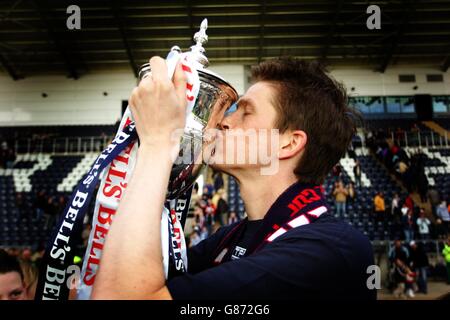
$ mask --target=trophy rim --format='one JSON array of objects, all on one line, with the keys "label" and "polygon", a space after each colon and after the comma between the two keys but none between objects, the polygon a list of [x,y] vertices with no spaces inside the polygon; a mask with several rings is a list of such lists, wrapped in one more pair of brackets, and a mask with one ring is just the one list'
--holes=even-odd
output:
[{"label": "trophy rim", "polygon": [[199,78],[201,74],[205,76],[206,78],[211,77],[215,78],[213,79],[215,80],[219,80],[219,82],[232,90],[236,98],[236,100],[239,96],[239,95],[236,89],[227,81],[219,75],[216,73],[212,71],[204,69],[200,70],[197,70],[199,74]]},{"label": "trophy rim", "polygon": [[[221,84],[231,89],[233,94],[234,94],[236,99],[238,99],[239,95],[236,89],[227,81],[222,77],[216,73],[212,71],[205,69],[201,69],[196,71],[199,73],[199,77],[202,76],[208,79],[212,76],[213,80],[217,81]],[[146,74],[151,71],[150,63],[146,63],[142,65],[141,65],[138,72],[138,76],[140,81],[144,78],[145,74]]]}]

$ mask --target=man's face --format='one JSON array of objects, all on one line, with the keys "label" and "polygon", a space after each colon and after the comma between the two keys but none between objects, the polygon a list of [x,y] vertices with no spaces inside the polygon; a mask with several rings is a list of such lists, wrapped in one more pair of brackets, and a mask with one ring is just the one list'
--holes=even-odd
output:
[{"label": "man's face", "polygon": [[[220,125],[222,129],[218,134],[216,141],[214,154],[211,158],[212,162],[211,167],[230,173],[237,168],[260,167],[262,163],[258,157],[256,162],[251,159],[257,153],[262,153],[259,148],[266,148],[263,153],[268,156],[277,151],[270,147],[271,131],[274,127],[277,113],[273,103],[276,92],[274,87],[270,84],[266,82],[257,82],[248,89],[244,96],[239,99],[235,111],[228,114],[223,120]],[[236,140],[242,138],[242,132],[246,137],[240,140],[243,144],[237,143]],[[239,161],[238,158],[244,156],[244,161]],[[266,135],[265,142],[261,135]],[[256,136],[249,137],[254,132]]]},{"label": "man's face", "polygon": [[0,275],[0,300],[26,300],[26,294],[20,274],[17,272],[8,272]]}]

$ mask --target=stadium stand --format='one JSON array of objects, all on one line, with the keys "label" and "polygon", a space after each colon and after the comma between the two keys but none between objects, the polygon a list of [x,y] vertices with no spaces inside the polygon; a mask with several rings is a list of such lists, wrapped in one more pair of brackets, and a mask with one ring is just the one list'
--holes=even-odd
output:
[{"label": "stadium stand", "polygon": [[[47,239],[49,230],[46,224],[47,218],[36,212],[40,209],[55,215],[55,219],[64,207],[66,198],[70,195],[74,187],[88,170],[97,156],[94,152],[84,155],[61,155],[39,154],[25,154],[17,156],[12,169],[0,169],[0,215],[2,231],[0,241],[3,245],[24,246],[33,246]],[[38,195],[41,191],[45,195],[47,203],[44,209],[38,202]],[[64,202],[58,205],[57,201],[62,195]],[[18,197],[22,200],[18,203]]]},{"label": "stadium stand", "polygon": [[[29,216],[20,220],[19,210],[16,203],[17,194],[22,193],[25,201],[23,209],[30,212],[34,211],[36,193],[42,191],[57,198],[61,195],[67,197],[81,178],[85,174],[96,157],[97,153],[77,154],[26,154],[18,154],[12,169],[0,169],[0,177],[1,217],[3,232],[2,243],[29,245],[41,240],[44,234],[38,232],[41,221],[37,221],[36,217]],[[357,196],[354,202],[347,205],[347,213],[340,217],[352,224],[372,240],[386,240],[401,237],[400,231],[394,229],[390,220],[385,224],[376,221],[372,215],[373,207],[373,198],[377,192],[383,190],[387,204],[396,192],[401,198],[405,198],[407,193],[397,180],[393,179],[388,171],[376,158],[367,147],[356,147],[354,159],[347,155],[339,161],[342,171],[340,178],[345,185],[355,181],[353,170],[356,159],[360,162],[362,170],[362,186],[355,187]],[[450,148],[443,147],[433,148],[421,147],[420,151],[425,163],[425,172],[431,186],[439,186],[441,196],[449,195],[450,191]],[[239,186],[233,178],[229,176],[228,187],[228,202],[230,211],[234,211],[241,217],[245,216],[245,206],[239,194]],[[332,195],[333,183],[337,180],[330,172],[324,185],[330,207],[334,211],[335,207]],[[420,149],[414,147],[404,147],[406,153],[411,156]],[[361,139],[354,137],[354,144],[361,144]],[[31,230],[35,230],[25,237],[20,237]],[[382,123],[376,123],[379,130]]]}]

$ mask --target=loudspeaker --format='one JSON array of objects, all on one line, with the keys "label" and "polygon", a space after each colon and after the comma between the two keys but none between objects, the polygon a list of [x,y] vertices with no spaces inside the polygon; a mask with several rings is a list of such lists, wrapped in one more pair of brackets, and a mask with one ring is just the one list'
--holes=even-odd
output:
[{"label": "loudspeaker", "polygon": [[414,98],[415,111],[417,115],[417,119],[420,121],[431,120],[433,119],[433,112],[432,99],[431,95],[427,94],[421,94],[419,95],[415,95]]}]

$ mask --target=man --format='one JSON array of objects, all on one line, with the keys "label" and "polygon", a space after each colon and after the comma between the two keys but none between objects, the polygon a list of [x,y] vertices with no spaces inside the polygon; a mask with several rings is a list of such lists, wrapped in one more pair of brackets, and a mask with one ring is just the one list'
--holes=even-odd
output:
[{"label": "man", "polygon": [[418,228],[418,232],[421,240],[428,240],[430,237],[430,227],[431,223],[429,219],[425,216],[425,211],[422,207],[420,210],[419,218],[418,219],[417,217],[416,224]]},{"label": "man", "polygon": [[436,211],[437,216],[441,219],[443,227],[443,229],[445,230],[445,234],[449,232],[450,218],[450,214],[447,206],[446,201],[442,201],[440,205],[438,207]]},{"label": "man", "polygon": [[405,200],[405,202],[404,202],[407,208],[413,212],[414,210],[414,201],[412,199],[412,193],[409,193]]},{"label": "man", "polygon": [[416,241],[410,241],[410,265],[412,270],[415,270],[418,275],[417,280],[418,292],[425,294],[427,294],[427,271],[429,264],[428,258],[426,253],[422,245],[422,244],[417,245]]},{"label": "man", "polygon": [[444,243],[444,247],[442,251],[442,254],[446,263],[447,275],[447,284],[449,284],[450,286],[450,236],[449,234],[446,243]]},{"label": "man", "polygon": [[[161,213],[173,160],[179,149],[179,142],[169,138],[170,134],[185,125],[185,77],[178,64],[172,81],[168,78],[165,61],[154,56],[150,61],[152,76],[145,79],[135,88],[129,101],[140,140],[140,145],[137,164],[108,235],[92,295],[94,299],[349,299],[375,299],[376,292],[367,288],[367,267],[374,264],[372,249],[368,239],[349,225],[334,218],[328,210],[321,186],[327,174],[344,154],[354,132],[354,113],[348,108],[345,90],[327,75],[318,64],[292,59],[280,59],[264,62],[252,70],[254,83],[237,103],[237,108],[216,125],[221,129],[217,134],[226,141],[228,132],[251,129],[279,129],[278,145],[270,150],[270,157],[278,162],[278,170],[270,175],[262,175],[260,170],[271,165],[266,163],[215,163],[213,168],[232,175],[238,182],[248,218],[221,229],[189,251],[189,273],[166,282],[163,271],[160,232]],[[218,159],[236,152],[235,148],[227,148],[227,143],[217,143],[213,158]],[[247,152],[253,146],[246,138],[244,148]]]},{"label": "man", "polygon": [[394,247],[392,247],[389,254],[389,258],[392,265],[393,285],[393,294],[398,298],[404,297],[406,280],[407,274],[411,272],[408,267],[409,252],[402,244],[400,240],[396,239],[394,242]]},{"label": "man", "polygon": [[394,193],[391,203],[391,220],[393,220],[395,221],[400,219],[401,218],[400,205],[400,198],[398,194],[399,193]]},{"label": "man", "polygon": [[440,199],[440,195],[437,189],[433,186],[429,188],[428,193],[428,197],[430,201],[433,216],[436,218],[436,210],[439,205],[441,201]]},{"label": "man", "polygon": [[228,218],[229,214],[228,212],[229,210],[228,205],[225,199],[226,199],[226,194],[225,190],[223,188],[219,189],[218,189],[217,193],[213,196],[212,202],[215,207],[216,207],[216,211],[215,215],[222,226],[226,225]]},{"label": "man", "polygon": [[341,217],[346,214],[346,202],[348,194],[348,190],[344,186],[343,182],[340,179],[337,183],[336,181],[334,192],[333,190],[333,195],[335,199],[336,213],[339,217]]},{"label": "man", "polygon": [[384,222],[385,220],[385,203],[384,196],[382,192],[378,192],[374,198],[373,203],[374,201],[374,207],[375,219],[378,221]]},{"label": "man", "polygon": [[19,263],[16,258],[10,255],[4,250],[0,249],[0,300],[26,300],[26,292],[23,279],[23,275],[22,270]]},{"label": "man", "polygon": [[407,214],[402,217],[402,224],[404,233],[405,241],[408,242],[414,240],[414,234],[415,224],[412,211],[408,209]]},{"label": "man", "polygon": [[356,160],[355,164],[353,168],[353,170],[355,181],[357,187],[361,187],[362,186],[361,181],[362,172],[361,171],[361,166],[359,160]]}]

